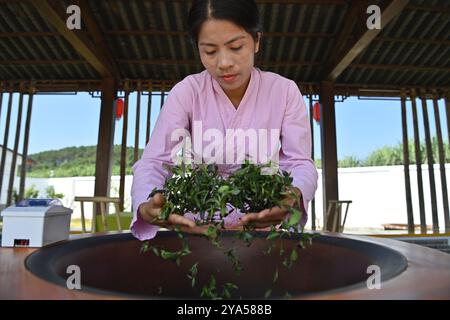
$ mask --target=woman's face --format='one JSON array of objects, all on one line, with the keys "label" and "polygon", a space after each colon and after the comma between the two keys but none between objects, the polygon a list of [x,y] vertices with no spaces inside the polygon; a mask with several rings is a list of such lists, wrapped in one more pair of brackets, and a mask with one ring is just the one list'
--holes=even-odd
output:
[{"label": "woman's face", "polygon": [[245,90],[249,80],[254,63],[254,56],[259,50],[259,40],[255,42],[252,36],[243,29],[232,22],[225,20],[210,19],[204,22],[200,30],[198,44],[199,51],[202,63],[206,69],[211,75],[221,86],[227,94],[231,94]]}]

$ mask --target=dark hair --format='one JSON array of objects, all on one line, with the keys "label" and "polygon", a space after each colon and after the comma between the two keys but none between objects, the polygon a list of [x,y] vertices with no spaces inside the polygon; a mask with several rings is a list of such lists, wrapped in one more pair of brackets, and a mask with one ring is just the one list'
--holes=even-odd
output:
[{"label": "dark hair", "polygon": [[206,21],[211,18],[230,21],[241,27],[253,37],[256,42],[258,37],[257,33],[262,31],[260,23],[260,17],[258,8],[255,0],[193,0],[189,14],[188,23],[189,35],[194,46],[197,46],[201,26]]}]

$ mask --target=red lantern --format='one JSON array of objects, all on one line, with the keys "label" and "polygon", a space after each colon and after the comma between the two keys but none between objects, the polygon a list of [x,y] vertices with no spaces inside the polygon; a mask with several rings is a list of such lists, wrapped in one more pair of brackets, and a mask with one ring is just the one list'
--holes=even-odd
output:
[{"label": "red lantern", "polygon": [[124,102],[122,98],[118,98],[117,100],[116,98],[116,120],[120,120],[123,114],[124,108]]},{"label": "red lantern", "polygon": [[313,117],[316,122],[319,123],[320,121],[321,114],[320,113],[321,106],[319,102],[316,102],[313,107]]}]

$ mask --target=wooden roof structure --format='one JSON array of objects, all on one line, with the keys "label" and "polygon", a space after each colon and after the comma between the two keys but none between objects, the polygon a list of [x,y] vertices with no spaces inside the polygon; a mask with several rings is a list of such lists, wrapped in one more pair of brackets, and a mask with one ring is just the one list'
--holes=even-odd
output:
[{"label": "wooden roof structure", "polygon": [[[322,80],[333,80],[337,91],[354,95],[370,92],[375,95],[393,91],[399,95],[399,88],[424,87],[447,90],[450,85],[450,7],[447,0],[373,1],[325,0],[258,0],[264,33],[262,51],[257,60],[257,66],[278,73],[296,81],[302,87],[311,87],[316,93]],[[168,89],[187,75],[202,71],[202,66],[187,36],[186,23],[190,0],[121,0],[99,1],[78,0],[74,1],[58,0],[0,0],[0,79],[14,84],[17,91],[21,80],[35,80],[37,91],[100,91],[100,78],[115,77],[123,89],[124,79],[152,81],[154,89],[163,84]],[[367,6],[371,4],[379,5],[383,9],[382,30],[367,30]],[[65,8],[74,3],[80,7],[83,21],[81,30],[70,30],[65,27],[68,15]]]}]

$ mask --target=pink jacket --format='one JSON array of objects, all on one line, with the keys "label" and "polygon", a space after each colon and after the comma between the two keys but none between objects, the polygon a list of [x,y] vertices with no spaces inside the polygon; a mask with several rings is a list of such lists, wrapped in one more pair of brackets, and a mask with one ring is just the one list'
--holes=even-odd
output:
[{"label": "pink jacket", "polygon": [[[142,158],[133,165],[132,201],[134,216],[131,225],[131,232],[137,239],[146,240],[155,237],[159,227],[148,224],[139,216],[137,211],[140,204],[147,201],[150,193],[154,187],[161,188],[169,174],[162,164],[173,165],[181,133],[191,134],[193,152],[192,160],[207,159],[218,164],[220,173],[225,177],[237,169],[244,160],[236,155],[252,154],[258,156],[258,163],[265,163],[274,157],[278,157],[280,169],[290,172],[293,179],[293,185],[302,190],[304,211],[307,212],[309,201],[313,199],[317,186],[318,173],[311,158],[311,136],[307,110],[302,96],[295,82],[279,75],[254,68],[245,94],[238,108],[235,108],[220,86],[207,71],[189,76],[173,87],[160,113],[148,144],[145,149]],[[242,213],[236,210],[225,218],[225,225],[230,226],[235,225]],[[239,149],[239,143],[233,143],[245,134],[246,138],[240,146],[246,150]],[[255,138],[258,146],[252,150],[253,144],[248,141]],[[301,224],[305,224],[308,216],[303,216]]]}]

